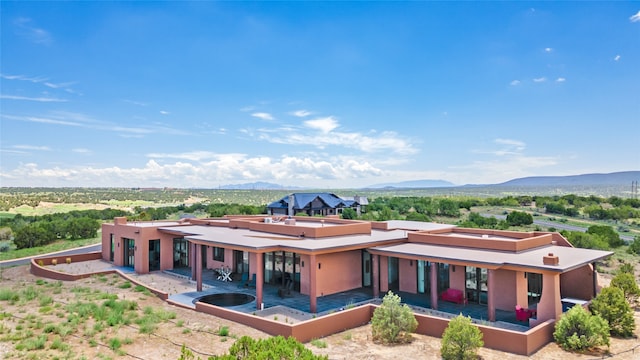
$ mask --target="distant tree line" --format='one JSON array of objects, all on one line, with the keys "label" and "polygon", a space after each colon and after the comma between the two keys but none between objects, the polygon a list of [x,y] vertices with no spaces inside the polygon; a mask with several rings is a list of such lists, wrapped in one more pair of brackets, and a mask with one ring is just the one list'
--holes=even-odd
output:
[{"label": "distant tree line", "polygon": [[14,243],[18,249],[27,248],[45,245],[58,240],[73,240],[97,237],[97,232],[102,221],[110,221],[117,217],[125,216],[132,220],[142,221],[163,220],[177,214],[207,213],[211,217],[221,217],[225,215],[251,215],[265,213],[267,208],[263,206],[240,205],[236,204],[212,204],[208,205],[197,203],[189,206],[183,204],[175,206],[159,207],[136,207],[133,212],[114,209],[73,211],[65,213],[57,213],[38,216],[24,216],[19,214],[11,218],[0,218],[0,240],[8,240],[12,238]]}]

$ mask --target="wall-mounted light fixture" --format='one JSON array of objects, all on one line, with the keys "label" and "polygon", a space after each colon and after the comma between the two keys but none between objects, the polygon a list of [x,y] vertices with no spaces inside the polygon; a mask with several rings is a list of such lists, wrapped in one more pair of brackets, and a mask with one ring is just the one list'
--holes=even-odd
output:
[{"label": "wall-mounted light fixture", "polygon": [[410,266],[413,266],[413,262],[414,261],[410,260]]},{"label": "wall-mounted light fixture", "polygon": [[318,269],[321,269],[321,263],[318,263]]},{"label": "wall-mounted light fixture", "polygon": [[134,251],[137,251],[137,246],[134,246]]},{"label": "wall-mounted light fixture", "polygon": [[456,269],[455,265],[452,265],[452,272],[455,272]]},{"label": "wall-mounted light fixture", "polygon": [[301,261],[301,267],[304,267],[304,261]]}]

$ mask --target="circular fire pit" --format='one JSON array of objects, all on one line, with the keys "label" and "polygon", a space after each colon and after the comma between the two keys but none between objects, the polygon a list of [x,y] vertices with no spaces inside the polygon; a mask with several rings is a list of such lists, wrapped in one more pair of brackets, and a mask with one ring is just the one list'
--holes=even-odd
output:
[{"label": "circular fire pit", "polygon": [[218,294],[212,294],[203,296],[194,300],[194,303],[198,301],[217,306],[224,307],[228,307],[242,305],[246,304],[255,300],[255,297],[252,295],[241,293],[220,293]]}]

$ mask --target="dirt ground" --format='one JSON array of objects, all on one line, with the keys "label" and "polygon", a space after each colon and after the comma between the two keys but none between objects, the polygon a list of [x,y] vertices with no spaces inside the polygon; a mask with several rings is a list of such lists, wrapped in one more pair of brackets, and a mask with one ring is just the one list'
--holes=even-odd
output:
[{"label": "dirt ground", "polygon": [[[74,301],[73,287],[86,287],[99,291],[118,294],[118,298],[137,301],[140,309],[150,306],[176,312],[176,318],[160,325],[152,335],[140,334],[135,324],[130,326],[108,327],[92,337],[86,336],[86,328],[92,324],[85,324],[85,332],[80,330],[65,337],[64,342],[71,346],[65,353],[48,345],[42,350],[22,351],[15,350],[17,341],[11,340],[9,335],[17,328],[32,327],[30,319],[38,318],[44,323],[51,322],[58,323],[66,321],[64,313],[57,312],[43,313],[39,310],[37,299],[27,303],[19,302],[13,305],[0,300],[0,314],[12,314],[0,316],[0,359],[53,358],[90,359],[125,358],[150,359],[178,359],[183,344],[203,359],[211,355],[225,353],[237,337],[246,335],[256,338],[268,337],[265,333],[246,326],[205,314],[168,305],[156,297],[137,292],[133,288],[123,289],[118,286],[124,282],[118,275],[109,275],[101,279],[94,277],[74,282],[63,282],[59,293],[53,296],[54,304],[61,303],[56,307],[62,310],[65,303]],[[419,359],[439,359],[440,338],[413,334],[413,343],[397,346],[386,346],[374,344],[371,340],[371,327],[367,325],[320,339],[327,347],[317,347],[310,343],[306,344],[315,354],[327,354],[330,359],[394,359],[399,357]],[[29,273],[27,265],[2,270],[0,288],[23,289],[31,284],[38,289],[37,278]],[[637,337],[630,339],[611,339],[610,353],[616,359],[640,359],[640,342]],[[603,354],[577,354],[567,353],[554,344],[550,344],[533,355],[530,359],[590,359],[603,358]],[[478,352],[483,359],[523,359],[528,358],[489,349],[483,348]],[[119,353],[115,352],[107,346],[112,337],[128,338],[130,343],[123,344]],[[222,336],[217,333],[223,327],[228,327],[229,336]],[[640,329],[640,311],[636,310],[635,315],[636,325]],[[47,344],[51,344],[54,334],[49,334]],[[39,334],[36,324],[32,333]]]}]

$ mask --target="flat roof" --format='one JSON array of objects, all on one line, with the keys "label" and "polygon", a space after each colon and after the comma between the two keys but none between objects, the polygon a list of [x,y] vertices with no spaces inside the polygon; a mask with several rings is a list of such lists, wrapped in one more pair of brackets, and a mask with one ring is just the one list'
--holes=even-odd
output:
[{"label": "flat roof", "polygon": [[400,241],[406,239],[405,231],[397,230],[387,231],[371,230],[371,234],[352,234],[340,236],[317,238],[309,238],[276,234],[245,229],[234,229],[223,227],[200,225],[192,225],[190,226],[160,227],[160,230],[183,234],[186,239],[212,244],[209,246],[231,246],[242,247],[257,250],[279,247],[310,252],[357,246],[367,247],[374,246],[382,242],[396,240]]},{"label": "flat roof", "polygon": [[412,221],[402,220],[391,220],[389,221],[385,221],[388,230],[397,229],[401,230],[416,231],[430,231],[448,229],[452,229],[457,227],[456,225],[444,224],[428,222]]},{"label": "flat roof", "polygon": [[[490,268],[513,267],[518,267],[560,272],[565,272],[576,268],[605,258],[614,253],[610,251],[606,251],[550,245],[520,252],[510,252],[427,244],[417,243],[404,243],[402,244],[373,247],[370,252],[386,255],[414,259],[424,258],[433,261],[443,260],[443,262],[482,264]],[[559,265],[543,265],[543,257],[551,252],[559,258]]]}]

